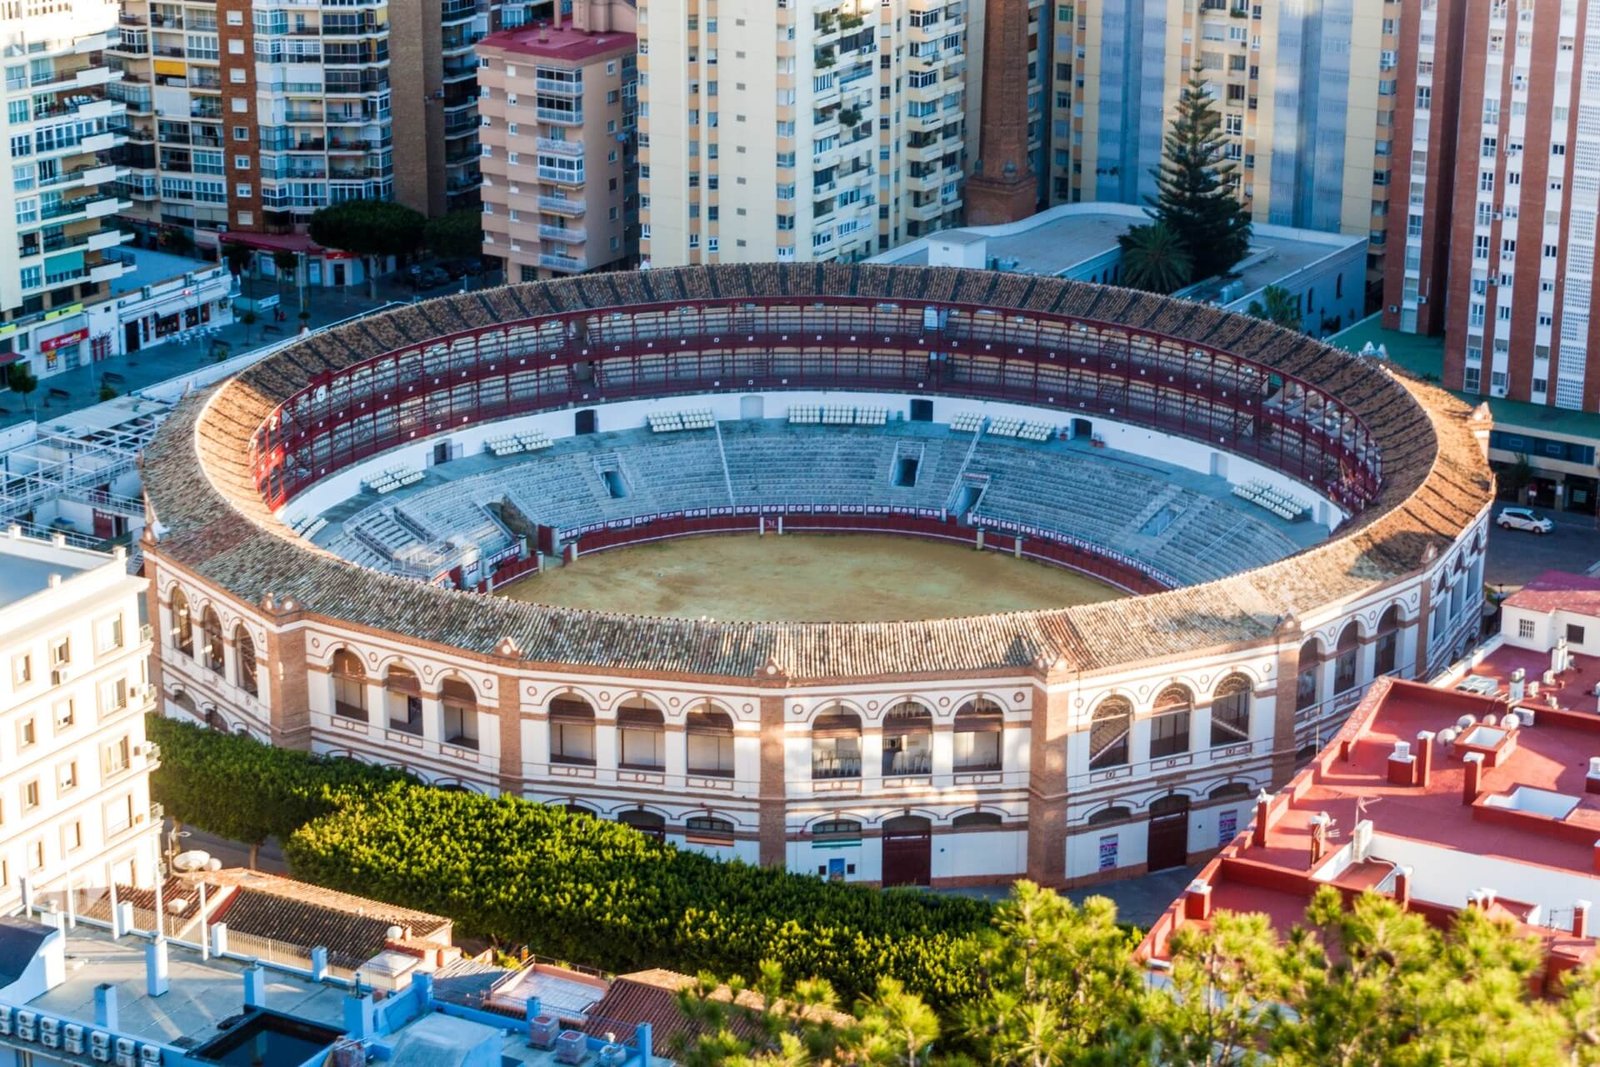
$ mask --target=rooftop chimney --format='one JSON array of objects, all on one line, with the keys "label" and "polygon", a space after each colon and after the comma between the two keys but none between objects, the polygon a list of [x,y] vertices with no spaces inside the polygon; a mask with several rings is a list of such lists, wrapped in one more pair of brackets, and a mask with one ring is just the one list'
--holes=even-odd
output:
[{"label": "rooftop chimney", "polygon": [[1410,752],[1410,743],[1403,740],[1397,740],[1387,762],[1387,780],[1389,784],[1399,786],[1412,786],[1415,780],[1415,761]]},{"label": "rooftop chimney", "polygon": [[1270,803],[1270,797],[1264,789],[1258,794],[1252,836],[1252,845],[1256,847],[1266,847],[1268,842],[1267,826]]},{"label": "rooftop chimney", "polygon": [[1479,793],[1483,763],[1484,759],[1482,753],[1469,753],[1463,757],[1464,778],[1463,785],[1463,803],[1469,805],[1475,803]]},{"label": "rooftop chimney", "polygon": [[1416,785],[1425,790],[1429,788],[1431,781],[1431,772],[1432,752],[1436,734],[1430,731],[1422,731],[1417,734],[1417,760],[1414,779]]},{"label": "rooftop chimney", "polygon": [[1411,892],[1411,883],[1413,868],[1409,866],[1402,866],[1397,868],[1394,886],[1394,899],[1403,907],[1409,904]]},{"label": "rooftop chimney", "polygon": [[1587,938],[1587,914],[1591,907],[1591,901],[1580,899],[1575,901],[1573,910],[1572,933],[1575,938]]},{"label": "rooftop chimney", "polygon": [[1585,792],[1591,794],[1600,793],[1600,756],[1590,758],[1585,781]]},{"label": "rooftop chimney", "polygon": [[1514,702],[1523,699],[1526,694],[1526,671],[1522,668],[1518,668],[1512,673],[1510,683],[1510,699]]},{"label": "rooftop chimney", "polygon": [[115,1032],[119,1029],[118,995],[116,986],[109,983],[103,983],[95,987],[95,1007],[94,1018],[95,1026]]},{"label": "rooftop chimney", "polygon": [[1212,887],[1204,879],[1195,879],[1186,888],[1184,896],[1184,919],[1205,920],[1211,918],[1212,908]]}]

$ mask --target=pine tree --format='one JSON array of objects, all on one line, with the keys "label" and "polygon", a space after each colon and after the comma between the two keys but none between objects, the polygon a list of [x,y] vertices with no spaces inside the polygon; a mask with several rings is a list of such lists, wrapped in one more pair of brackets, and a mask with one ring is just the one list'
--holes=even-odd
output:
[{"label": "pine tree", "polygon": [[1197,68],[1180,94],[1176,112],[1165,138],[1162,165],[1154,171],[1159,195],[1151,203],[1150,215],[1176,232],[1193,260],[1193,277],[1201,280],[1225,273],[1246,254],[1251,230],[1250,215],[1236,197],[1237,165],[1225,157],[1226,141],[1221,132],[1221,115]]}]

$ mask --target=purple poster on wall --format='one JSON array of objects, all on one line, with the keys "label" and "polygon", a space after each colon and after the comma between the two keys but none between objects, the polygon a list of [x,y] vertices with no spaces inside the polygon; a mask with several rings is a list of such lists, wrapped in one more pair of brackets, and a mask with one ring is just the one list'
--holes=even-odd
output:
[{"label": "purple poster on wall", "polygon": [[1219,847],[1227,845],[1237,834],[1238,811],[1230,809],[1219,813],[1218,832],[1218,841]]},{"label": "purple poster on wall", "polygon": [[1109,834],[1099,837],[1099,871],[1113,870],[1117,865],[1118,853],[1118,834]]}]

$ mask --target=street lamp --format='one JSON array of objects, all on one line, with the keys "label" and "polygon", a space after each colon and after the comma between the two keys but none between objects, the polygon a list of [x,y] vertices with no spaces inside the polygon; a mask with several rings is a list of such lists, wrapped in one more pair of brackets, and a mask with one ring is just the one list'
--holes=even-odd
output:
[{"label": "street lamp", "polygon": [[170,873],[172,863],[179,851],[181,841],[191,836],[191,832],[186,830],[180,830],[175,827],[168,834],[168,843],[166,852],[167,865]]}]

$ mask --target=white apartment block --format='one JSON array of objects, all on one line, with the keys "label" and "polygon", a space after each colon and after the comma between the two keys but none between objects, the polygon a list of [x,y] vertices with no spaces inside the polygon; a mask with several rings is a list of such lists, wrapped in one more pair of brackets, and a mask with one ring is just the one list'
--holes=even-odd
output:
[{"label": "white apartment block", "polygon": [[108,284],[127,270],[115,250],[124,239],[111,224],[111,215],[128,204],[118,200],[111,187],[121,173],[112,163],[112,150],[123,141],[124,105],[106,95],[115,75],[107,69],[101,54],[116,37],[117,4],[106,0],[15,0],[0,9],[0,63],[4,76],[0,122],[0,219],[0,365],[22,360],[70,366],[89,362],[91,345],[81,305],[105,296]]},{"label": "white apartment block", "polygon": [[968,118],[978,102],[969,90],[967,0],[785,0],[769,5],[735,5],[723,10],[696,0],[643,0],[638,4],[641,261],[652,266],[775,260],[854,261],[959,221]]},{"label": "white apartment block", "polygon": [[78,888],[149,884],[156,877],[159,824],[152,816],[148,780],[156,756],[144,736],[143,715],[150,703],[146,676],[152,635],[139,616],[145,581],[127,574],[124,551],[109,555],[23,537],[14,527],[0,535],[0,912],[10,912],[26,899]]}]

